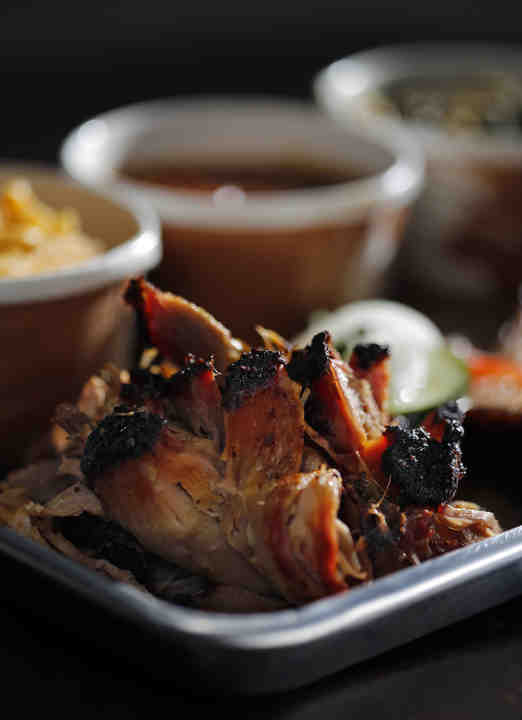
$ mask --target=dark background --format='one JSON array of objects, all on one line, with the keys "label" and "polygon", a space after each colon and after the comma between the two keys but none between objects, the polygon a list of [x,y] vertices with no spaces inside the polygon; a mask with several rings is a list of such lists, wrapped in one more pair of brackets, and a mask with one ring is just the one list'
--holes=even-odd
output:
[{"label": "dark background", "polygon": [[36,3],[29,0],[0,0],[0,96],[2,131],[1,157],[55,161],[58,145],[67,131],[91,115],[127,102],[158,97],[211,92],[259,92],[305,97],[310,95],[310,81],[317,70],[336,58],[372,46],[398,42],[479,40],[522,43],[521,13],[516,2],[500,2],[396,0],[388,4],[383,0],[266,0],[262,2],[194,0],[126,0],[92,0],[85,2],[58,0]]}]

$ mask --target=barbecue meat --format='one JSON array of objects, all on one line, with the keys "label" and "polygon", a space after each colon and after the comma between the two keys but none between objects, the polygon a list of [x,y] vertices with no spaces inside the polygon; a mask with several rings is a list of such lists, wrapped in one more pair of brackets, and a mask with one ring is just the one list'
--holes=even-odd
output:
[{"label": "barbecue meat", "polygon": [[333,346],[329,333],[323,332],[316,335],[308,347],[293,352],[288,368],[289,376],[310,392],[306,405],[306,419],[308,424],[324,438],[337,456],[345,456],[349,465],[353,460],[353,455],[363,451],[367,445],[381,436],[388,420],[387,409],[387,385],[389,374],[382,364],[387,364],[388,352],[382,347],[378,352],[373,349],[374,363],[364,358],[364,349],[360,345],[351,366],[344,362]]},{"label": "barbecue meat", "polygon": [[223,607],[234,598],[231,608],[271,609],[299,605],[338,592],[502,532],[493,515],[472,504],[454,500],[464,470],[461,453],[462,419],[453,405],[437,409],[415,424],[395,422],[388,414],[389,349],[375,344],[357,345],[347,363],[337,353],[327,332],[318,333],[307,348],[294,349],[273,331],[258,327],[263,347],[251,349],[239,341],[205,311],[170,293],[164,293],[140,278],[131,282],[125,297],[134,307],[150,344],[137,367],[128,372],[109,367],[87,382],[77,404],[58,408],[54,433],[56,457],[35,469],[12,475],[0,495],[0,521],[116,579],[125,578],[162,596],[201,607]]},{"label": "barbecue meat", "polygon": [[303,407],[299,397],[299,387],[289,378],[283,357],[279,353],[267,351],[252,351],[230,366],[226,376],[223,396],[227,442],[224,457],[227,464],[225,481],[230,500],[225,517],[228,540],[265,576],[270,578],[277,592],[293,602],[302,602],[347,588],[348,575],[364,576],[348,530],[337,518],[342,490],[342,477],[337,470],[325,467],[309,472],[299,472],[303,462],[305,425]]},{"label": "barbecue meat", "polygon": [[407,564],[417,564],[428,559],[465,546],[483,539],[495,536],[502,531],[493,513],[484,510],[474,503],[457,501],[449,504],[443,505],[436,509],[416,507],[409,508],[404,515],[400,530],[399,546],[404,553]]},{"label": "barbecue meat", "polygon": [[[287,375],[285,359],[277,352],[263,350],[241,355],[240,359],[229,366],[217,404],[215,376],[210,364],[193,362],[170,378],[131,373],[131,382],[121,390],[125,399],[136,407],[118,406],[98,424],[86,441],[81,466],[110,518],[132,533],[144,547],[179,566],[201,573],[219,583],[238,586],[262,594],[278,596],[297,604],[348,588],[349,578],[366,579],[367,575],[358,558],[349,529],[338,517],[343,481],[340,472],[325,465],[303,472],[305,440],[304,411],[297,386]],[[308,448],[306,462],[317,465],[320,454]],[[220,454],[222,427],[227,440]],[[181,397],[184,413],[176,409]],[[222,413],[221,421],[216,421],[218,407]]]},{"label": "barbecue meat", "polygon": [[242,351],[247,349],[246,345],[232,337],[231,333],[208,312],[181,297],[168,292],[162,292],[142,278],[137,278],[129,284],[125,297],[128,303],[136,309],[143,337],[175,363],[182,365],[187,354],[191,353],[198,358],[208,358],[212,356],[216,366],[220,371],[237,359]]},{"label": "barbecue meat", "polygon": [[247,588],[257,592],[266,592],[270,587],[262,576],[228,543],[220,521],[222,496],[216,491],[220,484],[220,460],[211,441],[194,435],[172,424],[164,424],[150,449],[138,457],[134,456],[109,464],[93,463],[99,470],[91,478],[94,488],[110,518],[129,531],[149,550],[166,559],[218,582]]},{"label": "barbecue meat", "polygon": [[[184,347],[194,354],[181,356],[177,322],[185,302],[140,281],[135,281],[130,292],[150,335],[168,361],[184,365],[178,372],[165,374],[142,368],[130,373],[130,382],[122,384],[120,395],[124,403],[98,424],[85,445],[82,465],[109,517],[131,532],[143,545],[164,558],[223,584],[301,604],[375,578],[498,531],[495,524],[462,515],[464,510],[449,505],[463,471],[459,447],[461,419],[449,409],[428,415],[419,427],[391,426],[388,411],[389,351],[375,344],[355,346],[348,364],[337,353],[327,332],[317,334],[307,348],[293,350],[280,338],[263,329],[261,335],[266,348],[239,353],[240,344],[224,331],[202,334],[201,328],[208,328],[208,316],[193,305],[180,323],[185,332],[195,322],[194,343]],[[215,366],[211,356],[199,358],[204,351],[219,359]],[[111,427],[118,431],[116,441],[111,438]]]},{"label": "barbecue meat", "polygon": [[210,438],[217,452],[221,452],[224,444],[224,422],[221,404],[221,394],[217,384],[218,374],[211,361],[197,361],[189,354],[184,368],[168,377],[153,373],[145,369],[138,369],[131,372],[129,383],[122,386],[121,395],[126,402],[133,406],[142,406],[166,419],[176,422],[189,430],[197,436]]},{"label": "barbecue meat", "polygon": [[358,473],[352,473],[344,485],[344,491],[339,515],[351,529],[361,561],[366,557],[370,564],[371,577],[377,578],[478,541],[499,534],[502,530],[493,513],[484,510],[474,503],[459,501],[432,506],[406,504],[402,506],[387,498],[388,492],[383,493],[380,486],[365,467]]},{"label": "barbecue meat", "polygon": [[230,366],[225,377],[223,400],[227,443],[224,456],[227,462],[226,479],[227,487],[233,492],[237,490],[251,491],[272,485],[286,475],[299,471],[302,461],[304,442],[304,414],[298,387],[289,377],[282,356],[275,352],[254,350],[250,353],[242,355],[240,360]]},{"label": "barbecue meat", "polygon": [[390,352],[387,346],[383,346],[375,343],[369,343],[365,344],[359,344],[354,347],[349,361],[349,365],[356,377],[360,380],[367,380],[371,388],[376,404],[383,414],[381,420],[385,423],[389,399],[390,367],[389,359]]},{"label": "barbecue meat", "polygon": [[386,448],[382,454],[381,463],[381,470],[389,479],[391,491],[401,505],[415,504],[429,506],[436,506],[453,500],[465,472],[460,444],[463,435],[462,414],[453,402],[427,414],[417,426],[389,427],[385,434]]}]

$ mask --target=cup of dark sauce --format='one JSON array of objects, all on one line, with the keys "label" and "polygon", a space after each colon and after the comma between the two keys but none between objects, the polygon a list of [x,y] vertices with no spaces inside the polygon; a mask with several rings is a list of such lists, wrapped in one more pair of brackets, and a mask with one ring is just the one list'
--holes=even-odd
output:
[{"label": "cup of dark sauce", "polygon": [[252,341],[256,323],[290,337],[302,329],[314,311],[332,309],[351,300],[378,294],[403,236],[403,227],[423,181],[423,161],[415,146],[403,142],[370,140],[340,127],[310,103],[270,97],[204,97],[153,101],[124,107],[93,118],[69,133],[61,149],[61,160],[66,171],[81,182],[97,187],[109,184],[137,192],[158,212],[162,224],[163,260],[152,278],[161,288],[183,296],[210,311],[236,335]]}]

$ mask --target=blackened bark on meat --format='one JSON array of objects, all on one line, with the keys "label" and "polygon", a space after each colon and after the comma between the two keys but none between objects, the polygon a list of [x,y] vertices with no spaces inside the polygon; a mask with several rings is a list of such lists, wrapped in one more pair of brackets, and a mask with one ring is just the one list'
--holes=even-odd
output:
[{"label": "blackened bark on meat", "polygon": [[167,394],[168,384],[169,380],[162,375],[157,373],[151,373],[148,369],[136,368],[130,372],[130,382],[122,385],[121,392],[121,397],[124,402],[131,406],[137,407],[144,404],[149,400],[155,400],[163,397]]},{"label": "blackened bark on meat", "polygon": [[388,416],[390,373],[390,352],[388,347],[374,343],[357,344],[351,354],[348,363],[356,377],[369,383],[375,401],[381,413],[381,420],[384,425],[388,422]]},{"label": "blackened bark on meat", "polygon": [[92,554],[96,557],[105,559],[121,569],[129,570],[139,582],[143,583],[147,575],[147,569],[146,552],[134,537],[118,525],[114,523],[87,513],[83,513],[78,516],[57,519],[59,529],[65,537],[77,547]]},{"label": "blackened bark on meat", "polygon": [[[388,374],[386,373],[387,359],[376,367],[378,378],[369,379],[356,373],[341,357],[331,343],[331,338],[328,332],[322,332],[314,336],[310,345],[302,350],[295,351],[288,366],[288,376],[310,392],[305,401],[305,418],[308,425],[325,440],[336,454],[345,456],[343,465],[352,465],[354,453],[362,452],[367,443],[381,436],[387,422],[387,414],[374,392],[373,386],[380,387],[380,394],[383,400],[387,393]],[[374,374],[374,368],[372,368],[365,374]]]},{"label": "blackened bark on meat", "polygon": [[399,547],[399,537],[398,526],[389,526],[389,520],[377,507],[373,506],[362,513],[362,525],[367,551],[372,563],[374,577],[382,577],[399,569],[403,566],[403,558],[404,554]]},{"label": "blackened bark on meat", "polygon": [[364,549],[371,564],[373,578],[381,577],[395,571],[404,566],[404,553],[399,544],[402,513],[397,505],[387,500],[381,489],[370,476],[363,471],[359,474],[352,474],[345,482],[340,512],[340,517],[350,528],[353,538],[363,544]]},{"label": "blackened bark on meat", "polygon": [[447,441],[458,441],[464,437],[464,413],[456,402],[448,402],[428,412],[424,411],[401,416],[397,416],[395,424],[407,429],[423,426],[433,436],[435,427],[439,429],[438,435],[442,436]]},{"label": "blackened bark on meat", "polygon": [[208,579],[190,572],[153,554],[146,551],[133,535],[115,523],[83,512],[80,516],[57,519],[58,529],[73,545],[95,557],[106,560],[119,568],[130,571],[139,583],[143,585],[154,594],[176,604],[189,604],[195,598],[206,594],[211,586]]},{"label": "blackened bark on meat", "polygon": [[365,344],[358,344],[353,348],[351,362],[356,362],[359,367],[364,370],[368,370],[376,364],[381,362],[390,356],[390,352],[388,347],[374,343],[369,343]]},{"label": "blackened bark on meat", "polygon": [[191,381],[206,372],[210,372],[214,375],[218,374],[213,365],[212,360],[195,359],[193,355],[187,355],[185,367],[167,378],[160,373],[153,373],[149,369],[137,368],[130,371],[130,382],[122,385],[121,394],[122,399],[130,405],[137,407],[144,404],[149,400],[158,400],[176,396],[186,390]]},{"label": "blackened bark on meat", "polygon": [[206,372],[210,372],[214,376],[220,374],[216,371],[211,358],[207,360],[199,359],[190,354],[185,357],[185,367],[171,376],[168,381],[171,391],[175,393],[183,391],[192,380],[199,377]]},{"label": "blackened bark on meat", "polygon": [[464,414],[456,402],[449,402],[435,409],[431,415],[430,421],[431,425],[442,427],[443,433],[443,437],[442,441],[446,443],[457,442],[463,438],[464,434],[463,422]]},{"label": "blackened bark on meat", "polygon": [[396,541],[382,514],[377,512],[369,513],[363,514],[363,533],[372,552],[373,555],[387,550],[394,545]]},{"label": "blackened bark on meat", "polygon": [[327,371],[331,355],[331,339],[329,333],[325,331],[317,334],[314,336],[310,345],[303,349],[294,351],[287,369],[290,378],[304,387],[308,386]]},{"label": "blackened bark on meat", "polygon": [[390,477],[392,483],[400,492],[399,499],[400,505],[409,503],[427,506],[434,506],[451,501],[455,497],[459,483],[465,472],[459,444],[455,437],[460,438],[460,433],[456,424],[449,423],[446,434],[441,443],[435,439],[422,427],[408,429],[401,427],[389,428],[386,432],[391,438],[391,443],[382,456],[382,468],[385,474]]},{"label": "blackened bark on meat", "polygon": [[214,367],[212,360],[198,360],[189,354],[186,359],[186,366],[168,379],[167,394],[162,404],[162,408],[168,418],[181,424],[197,436],[210,438],[219,452],[224,448],[224,421],[221,396],[216,379],[219,374]]},{"label": "blackened bark on meat", "polygon": [[283,356],[278,352],[263,350],[252,350],[251,352],[242,354],[239,360],[233,363],[228,367],[223,390],[223,406],[228,411],[236,410],[258,392],[270,386],[278,371],[285,363]]},{"label": "blackened bark on meat", "polygon": [[82,471],[88,479],[99,475],[109,467],[113,466],[126,459],[139,457],[153,449],[165,422],[164,418],[153,413],[143,412],[125,412],[126,408],[119,406],[114,412],[103,419],[88,437],[85,446],[80,465]]}]

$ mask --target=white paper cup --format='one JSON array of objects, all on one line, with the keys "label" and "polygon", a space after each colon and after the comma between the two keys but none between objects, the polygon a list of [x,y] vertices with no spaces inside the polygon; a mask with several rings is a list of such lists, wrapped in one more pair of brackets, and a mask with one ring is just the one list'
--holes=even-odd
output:
[{"label": "white paper cup", "polygon": [[[76,179],[93,187],[115,186],[135,189],[157,210],[163,225],[164,259],[156,276],[159,284],[207,308],[238,335],[248,336],[257,322],[290,336],[303,327],[313,309],[334,307],[377,291],[400,242],[405,218],[422,185],[423,163],[419,152],[403,141],[377,142],[343,131],[310,104],[269,98],[212,98],[164,100],[125,107],[91,119],[68,135],[61,149],[62,166]],[[358,179],[312,189],[239,193],[219,202],[214,195],[173,190],[131,181],[120,173],[126,165],[149,167],[196,164],[273,166],[297,161],[357,172]]]},{"label": "white paper cup", "polygon": [[385,142],[399,138],[417,143],[427,160],[425,185],[409,229],[406,245],[404,269],[405,277],[426,294],[433,293],[432,311],[445,310],[438,320],[451,332],[464,319],[470,323],[478,341],[491,341],[497,328],[516,299],[516,290],[522,277],[522,133],[478,132],[454,132],[445,127],[404,119],[400,115],[383,111],[377,94],[394,82],[455,79],[479,77],[499,78],[512,77],[522,83],[522,48],[490,44],[417,44],[374,48],[336,61],[319,73],[314,82],[315,95],[319,105],[349,131],[362,131]]},{"label": "white paper cup", "polygon": [[39,200],[58,209],[69,207],[78,212],[84,232],[107,244],[107,251],[75,266],[30,276],[0,278],[0,396],[2,400],[0,412],[0,466],[8,467],[22,460],[25,452],[50,426],[50,419],[59,402],[74,402],[83,383],[107,362],[114,362],[124,366],[130,361],[133,350],[133,320],[131,311],[124,304],[122,292],[129,277],[146,273],[160,262],[161,246],[158,220],[152,210],[137,199],[128,196],[102,193],[83,187],[55,169],[36,167],[24,164],[4,163],[0,165],[0,183],[18,177],[28,180]]}]

